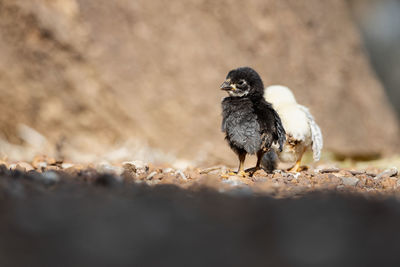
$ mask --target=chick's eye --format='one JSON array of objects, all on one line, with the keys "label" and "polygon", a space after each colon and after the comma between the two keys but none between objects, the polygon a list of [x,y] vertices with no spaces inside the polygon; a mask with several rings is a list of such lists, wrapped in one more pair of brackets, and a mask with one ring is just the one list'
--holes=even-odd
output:
[{"label": "chick's eye", "polygon": [[243,85],[246,83],[242,80],[241,79],[238,83],[238,85],[242,86]]}]

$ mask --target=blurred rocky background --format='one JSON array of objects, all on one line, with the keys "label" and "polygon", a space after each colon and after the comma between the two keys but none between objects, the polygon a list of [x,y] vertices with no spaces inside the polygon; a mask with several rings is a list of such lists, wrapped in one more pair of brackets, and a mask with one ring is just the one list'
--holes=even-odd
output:
[{"label": "blurred rocky background", "polygon": [[[399,29],[398,16],[387,22],[380,3],[392,2],[392,6],[398,5],[398,1],[351,1],[287,0],[216,1],[202,0],[181,1],[75,0],[0,0],[0,154],[11,159],[30,159],[37,153],[78,161],[138,159],[182,165],[217,164],[236,164],[236,158],[225,143],[220,127],[220,101],[224,94],[218,89],[229,69],[248,64],[258,70],[266,84],[284,84],[293,89],[300,103],[309,106],[321,126],[325,139],[325,150],[340,157],[371,158],[399,152],[399,124],[379,77],[390,91],[392,105],[399,93],[399,53],[398,49]],[[370,19],[376,19],[377,30],[369,26]],[[390,6],[384,10],[391,14],[398,14]],[[364,34],[364,46],[357,22]],[[367,56],[366,48],[370,51],[371,61]]]},{"label": "blurred rocky background", "polygon": [[351,0],[350,5],[355,16],[356,21],[359,26],[373,66],[378,76],[387,90],[388,95],[391,102],[400,116],[400,15],[400,0]]}]

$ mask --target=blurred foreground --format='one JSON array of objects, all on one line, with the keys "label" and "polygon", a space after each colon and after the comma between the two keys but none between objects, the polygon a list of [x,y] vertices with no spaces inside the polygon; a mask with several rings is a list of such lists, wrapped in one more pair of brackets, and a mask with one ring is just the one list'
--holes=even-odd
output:
[{"label": "blurred foreground", "polygon": [[398,122],[380,84],[370,66],[346,1],[274,1],[252,0],[243,4],[239,1],[169,1],[167,5],[163,1],[87,0],[0,0],[0,9],[0,153],[12,160],[31,160],[35,154],[46,154],[75,161],[88,162],[103,160],[117,162],[134,159],[164,163],[183,162],[187,165],[197,166],[201,164],[236,164],[236,158],[224,142],[220,127],[220,98],[225,95],[217,89],[230,69],[243,65],[251,65],[260,73],[266,85],[281,83],[293,89],[300,103],[309,106],[324,134],[326,150],[341,157],[370,159],[398,151],[399,137]]},{"label": "blurred foreground", "polygon": [[[55,171],[38,172],[33,170],[27,173],[19,170],[10,171],[2,165],[0,169],[0,266],[7,266],[245,266],[376,266],[398,266],[400,262],[398,251],[400,212],[398,201],[397,176],[365,177],[373,174],[355,173],[346,175],[359,178],[359,183],[355,185],[339,181],[343,171],[332,179],[332,170],[327,175],[321,174],[307,185],[314,189],[299,199],[276,199],[269,197],[271,192],[266,191],[253,195],[251,189],[229,183],[225,194],[217,193],[216,188],[194,183],[187,191],[172,185],[151,186],[92,170],[80,170],[75,173]],[[282,179],[275,176],[270,178],[278,192]],[[351,196],[345,192],[355,192],[362,187],[369,189]],[[316,182],[334,186],[318,189]],[[174,174],[176,180],[182,180],[182,174]],[[301,183],[305,180],[302,173],[297,179]],[[262,183],[263,175],[254,178]],[[140,168],[136,168],[131,179]],[[307,192],[299,190],[297,195]],[[155,176],[149,180],[161,179]],[[187,180],[192,179],[186,172]],[[384,195],[385,191],[392,193]],[[210,180],[216,179],[211,175]]]}]

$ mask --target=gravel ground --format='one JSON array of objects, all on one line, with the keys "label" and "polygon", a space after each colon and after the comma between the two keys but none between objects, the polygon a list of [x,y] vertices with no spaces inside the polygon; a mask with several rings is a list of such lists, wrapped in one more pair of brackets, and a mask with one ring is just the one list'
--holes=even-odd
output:
[{"label": "gravel ground", "polygon": [[3,161],[0,166],[4,170],[14,170],[27,173],[32,176],[44,177],[43,179],[49,179],[56,184],[61,180],[70,179],[81,177],[90,182],[101,174],[108,174],[115,183],[142,183],[152,186],[162,184],[172,184],[187,189],[193,189],[205,187],[211,188],[221,192],[229,193],[266,195],[277,198],[298,197],[313,192],[344,192],[361,194],[367,197],[380,196],[385,197],[400,196],[400,180],[397,168],[391,168],[386,170],[373,168],[362,170],[331,168],[310,169],[297,173],[291,173],[279,170],[269,174],[261,170],[255,173],[253,177],[241,177],[229,174],[229,169],[225,166],[215,166],[207,168],[195,168],[183,170],[175,169],[169,166],[156,166],[139,161],[124,162],[120,164],[111,164],[106,162],[84,165],[65,162],[42,156],[38,156],[31,162],[21,162],[11,163]]},{"label": "gravel ground", "polygon": [[0,266],[267,266],[399,266],[398,241],[400,237],[400,206],[397,199],[398,174],[395,169],[356,171],[333,169],[310,170],[295,174],[280,172],[269,174],[259,171],[251,178],[226,176],[227,168],[220,166],[204,169],[178,170],[165,166],[152,166],[139,161],[113,165],[105,163],[84,166],[60,161],[44,157],[37,157],[34,161],[14,163],[3,162],[0,166]]}]

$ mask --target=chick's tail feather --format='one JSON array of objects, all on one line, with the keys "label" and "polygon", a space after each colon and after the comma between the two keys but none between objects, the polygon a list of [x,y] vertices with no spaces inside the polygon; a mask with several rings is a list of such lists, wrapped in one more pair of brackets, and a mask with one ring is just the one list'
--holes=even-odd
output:
[{"label": "chick's tail feather", "polygon": [[274,115],[275,121],[276,136],[276,140],[279,145],[279,151],[282,152],[283,146],[286,141],[286,132],[282,124],[281,119],[277,112],[273,109],[272,110]]},{"label": "chick's tail feather", "polygon": [[278,157],[276,153],[273,149],[270,149],[268,152],[263,155],[261,162],[261,166],[265,172],[266,171],[268,173],[272,173],[277,167],[278,161]]}]

